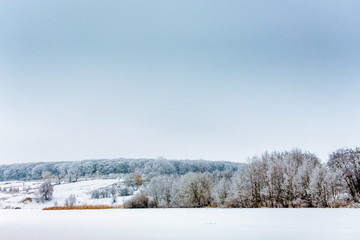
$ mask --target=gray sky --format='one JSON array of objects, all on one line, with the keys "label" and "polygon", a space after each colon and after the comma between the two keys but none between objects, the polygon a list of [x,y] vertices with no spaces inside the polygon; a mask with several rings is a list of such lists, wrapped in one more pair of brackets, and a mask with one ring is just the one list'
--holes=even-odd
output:
[{"label": "gray sky", "polygon": [[313,152],[326,162],[329,153],[341,147],[359,145],[360,127],[360,1],[308,0],[191,1],[52,1],[39,1],[0,1],[0,164],[35,161],[57,161],[123,157],[154,157],[163,156],[174,159],[197,159],[245,161],[248,156],[260,154],[266,150],[288,150],[296,147]]}]

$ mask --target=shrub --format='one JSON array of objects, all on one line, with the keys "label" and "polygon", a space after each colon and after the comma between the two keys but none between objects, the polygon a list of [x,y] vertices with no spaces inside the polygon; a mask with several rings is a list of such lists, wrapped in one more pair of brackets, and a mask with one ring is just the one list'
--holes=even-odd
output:
[{"label": "shrub", "polygon": [[65,200],[65,204],[63,205],[68,206],[74,206],[76,202],[76,196],[74,194],[70,194],[68,198]]},{"label": "shrub", "polygon": [[91,194],[91,198],[94,199],[99,199],[100,197],[100,191],[96,189],[92,191]]},{"label": "shrub", "polygon": [[149,206],[149,200],[145,192],[141,191],[141,192],[137,194],[125,203],[125,208],[148,208]]}]

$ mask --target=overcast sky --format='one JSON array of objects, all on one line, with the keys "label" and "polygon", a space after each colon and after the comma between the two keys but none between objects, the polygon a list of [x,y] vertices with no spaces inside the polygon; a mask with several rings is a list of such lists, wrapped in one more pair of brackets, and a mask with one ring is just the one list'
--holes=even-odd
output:
[{"label": "overcast sky", "polygon": [[360,2],[353,0],[280,0],[164,1],[75,1],[42,1],[0,1],[0,164],[35,161],[57,161],[125,157],[138,158],[163,156],[170,159],[196,159],[245,161],[246,157],[260,154],[266,150],[289,150],[295,147],[312,152],[326,162],[329,153],[339,148],[360,146]]}]

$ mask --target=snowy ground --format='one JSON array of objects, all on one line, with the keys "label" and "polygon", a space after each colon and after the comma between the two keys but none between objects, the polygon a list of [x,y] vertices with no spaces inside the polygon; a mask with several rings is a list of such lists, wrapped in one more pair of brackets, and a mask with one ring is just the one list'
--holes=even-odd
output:
[{"label": "snowy ground", "polygon": [[47,211],[39,210],[0,210],[0,236],[1,240],[25,239],[35,239],[39,240],[46,239],[85,239],[89,240],[96,239],[144,239],[149,240],[174,239],[204,239],[208,240],[215,239],[228,240],[232,239],[267,240],[280,240],[284,239],[299,240],[326,240],[358,240],[360,235],[360,209],[354,209],[118,209],[108,210]]},{"label": "snowy ground", "polygon": [[[9,190],[10,187],[15,188],[19,188],[19,192],[13,192],[5,191],[0,192],[0,209],[5,208],[14,208],[19,207],[22,209],[41,209],[45,207],[51,207],[55,205],[63,206],[66,198],[71,194],[75,194],[77,199],[77,205],[81,205],[85,204],[90,205],[99,205],[101,204],[110,205],[112,201],[110,198],[96,199],[91,199],[90,193],[92,190],[102,188],[118,182],[120,180],[112,179],[97,179],[95,180],[91,180],[81,181],[73,183],[64,183],[59,185],[55,185],[54,188],[53,198],[51,201],[44,203],[37,203],[33,200],[31,203],[27,201],[23,202],[24,199],[29,198],[34,198],[35,193],[37,189],[41,183],[40,181],[34,181],[28,182],[16,181],[0,182],[0,188]],[[126,199],[122,197],[118,197],[118,204],[122,204],[122,202]]]}]

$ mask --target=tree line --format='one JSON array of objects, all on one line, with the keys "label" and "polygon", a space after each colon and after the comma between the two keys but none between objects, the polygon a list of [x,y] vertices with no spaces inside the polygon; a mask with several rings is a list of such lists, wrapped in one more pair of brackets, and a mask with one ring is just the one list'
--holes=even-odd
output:
[{"label": "tree line", "polygon": [[112,159],[90,160],[67,162],[48,162],[26,163],[6,165],[0,165],[0,181],[17,180],[38,180],[42,179],[44,172],[49,173],[57,178],[59,183],[62,181],[67,181],[71,182],[76,181],[82,177],[100,177],[112,175],[135,173],[141,175],[153,176],[158,175],[168,175],[173,174],[182,175],[191,172],[213,172],[217,170],[220,171],[235,171],[243,164],[239,163],[220,161],[190,160],[168,160],[164,158],[159,158],[157,159]]},{"label": "tree line", "polygon": [[291,207],[295,208],[302,207],[344,207],[359,203],[360,197],[360,148],[353,149],[340,149],[331,154],[327,163],[322,163],[314,154],[296,149],[292,151],[265,153],[260,156],[256,156],[249,159],[247,164],[240,168],[235,172],[220,171],[200,173],[190,172],[184,175],[165,175],[153,177],[143,184],[143,191],[127,202],[126,207],[237,207],[246,208],[269,207],[276,208]]},{"label": "tree line", "polygon": [[[79,162],[19,164],[0,166],[0,170],[2,179],[29,179],[49,176],[59,182],[66,177],[68,181],[76,181],[79,176],[101,176],[120,173],[123,184],[106,189],[101,189],[91,193],[93,198],[112,197],[116,202],[116,196],[125,196],[130,194],[134,191],[138,193],[125,203],[125,207],[133,208],[144,207],[237,207],[246,208],[269,207],[275,208],[290,207],[335,207],[360,206],[360,148],[344,148],[335,151],[330,155],[327,163],[322,163],[316,155],[298,149],[280,152],[266,152],[260,156],[251,157],[246,164],[225,162],[197,161],[175,161],[163,159],[148,159],[130,160],[126,159],[108,160],[91,160]],[[47,194],[52,192],[44,182],[40,189],[45,200],[50,199]]]}]

